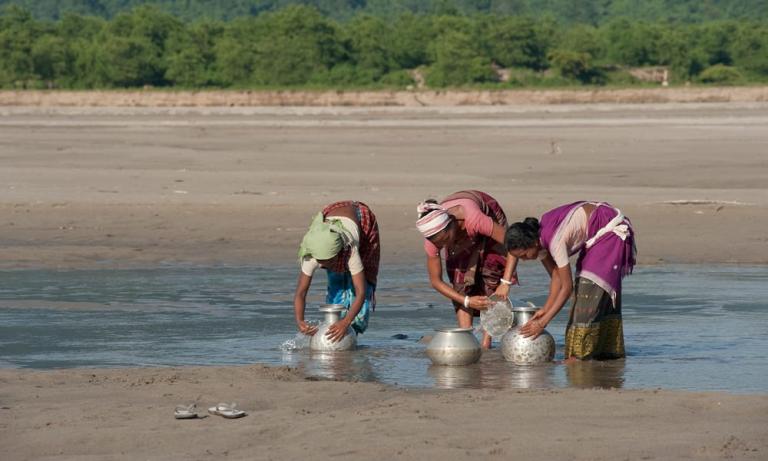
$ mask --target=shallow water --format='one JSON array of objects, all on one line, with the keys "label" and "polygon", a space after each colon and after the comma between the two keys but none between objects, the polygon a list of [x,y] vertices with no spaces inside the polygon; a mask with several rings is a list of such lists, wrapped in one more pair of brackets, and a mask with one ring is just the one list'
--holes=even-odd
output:
[{"label": "shallow water", "polygon": [[[556,364],[520,368],[504,361],[497,349],[485,353],[480,363],[466,367],[435,367],[430,364],[418,339],[438,327],[454,324],[452,307],[428,286],[423,266],[383,267],[377,292],[378,306],[368,331],[359,338],[360,350],[328,356],[285,347],[287,341],[297,340],[292,313],[292,291],[296,276],[295,267],[165,267],[148,270],[57,271],[53,270],[0,271],[0,367],[49,368],[237,364],[262,363],[302,367],[307,375],[331,379],[375,381],[409,387],[491,387],[495,388],[574,387],[668,388],[692,390],[722,390],[739,393],[768,392],[768,305],[768,267],[740,266],[666,266],[639,268],[625,282],[623,309],[628,357],[624,360],[564,366]],[[522,287],[513,289],[512,297],[543,303],[548,280],[542,267],[527,263],[521,269]],[[317,276],[309,299],[308,318],[321,318],[316,309],[323,299],[324,275]],[[556,340],[561,359],[567,306],[548,328]]]}]

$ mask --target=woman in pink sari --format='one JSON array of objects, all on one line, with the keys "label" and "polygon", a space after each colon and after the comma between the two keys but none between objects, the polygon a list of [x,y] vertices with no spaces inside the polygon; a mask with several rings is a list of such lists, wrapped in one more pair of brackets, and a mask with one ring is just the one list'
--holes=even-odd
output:
[{"label": "woman in pink sari", "polygon": [[[540,259],[551,277],[549,294],[544,305],[521,330],[524,335],[536,337],[557,314],[575,290],[575,297],[566,332],[565,357],[567,361],[575,360],[620,358],[625,356],[621,304],[621,284],[623,277],[631,273],[635,264],[635,234],[630,221],[617,209],[606,203],[581,201],[559,207],[544,214],[540,221],[535,218],[527,218],[522,222],[512,224],[506,232],[506,245],[509,255],[523,259]],[[568,258],[578,254],[574,284]]]},{"label": "woman in pink sari", "polygon": [[[419,216],[417,227],[425,238],[424,247],[427,257],[427,268],[431,284],[435,289],[453,302],[459,327],[467,328],[472,326],[474,316],[479,316],[479,311],[488,308],[490,303],[489,296],[494,295],[506,298],[511,284],[516,283],[516,257],[507,257],[504,242],[507,221],[504,213],[498,202],[489,195],[479,191],[468,190],[455,193],[446,198],[439,204],[433,200],[421,203],[417,209]],[[443,280],[441,252],[445,259],[450,285]],[[485,349],[490,347],[492,338],[485,332],[482,345]]]}]

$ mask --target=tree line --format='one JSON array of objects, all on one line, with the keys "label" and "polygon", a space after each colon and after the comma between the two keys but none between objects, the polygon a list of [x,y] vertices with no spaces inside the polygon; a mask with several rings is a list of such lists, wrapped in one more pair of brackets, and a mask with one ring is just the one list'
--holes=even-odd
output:
[{"label": "tree line", "polygon": [[67,12],[101,17],[109,19],[120,13],[142,5],[151,4],[186,21],[204,18],[226,20],[278,10],[291,5],[302,5],[314,7],[325,16],[340,20],[347,20],[360,13],[391,19],[406,13],[423,14],[455,14],[468,15],[483,13],[498,15],[537,16],[547,15],[561,23],[581,23],[598,25],[616,17],[655,22],[678,22],[689,23],[728,19],[768,19],[768,0],[521,0],[215,0],[0,0],[0,6],[14,4],[24,7],[39,19],[62,19]]},{"label": "tree line", "polygon": [[338,22],[310,6],[290,5],[279,10],[222,21],[208,18],[187,22],[154,6],[141,6],[108,18],[68,13],[56,21],[36,19],[30,11],[13,5],[0,12],[0,88],[119,88],[147,86],[177,88],[402,88],[424,84],[431,88],[478,86],[493,88],[578,85],[639,84],[631,69],[658,65],[668,69],[671,84],[686,82],[732,84],[768,81],[768,25],[765,21],[729,20],[700,23],[643,22],[618,17],[598,26],[583,23],[563,24],[550,17],[513,16],[492,14],[401,14],[392,19],[360,14]]}]

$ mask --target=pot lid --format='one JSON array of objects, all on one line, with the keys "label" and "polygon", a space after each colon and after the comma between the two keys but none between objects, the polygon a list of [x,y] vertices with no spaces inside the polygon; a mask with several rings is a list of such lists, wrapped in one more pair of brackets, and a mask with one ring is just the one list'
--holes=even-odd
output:
[{"label": "pot lid", "polygon": [[438,328],[434,331],[440,332],[449,333],[456,333],[471,332],[475,329],[471,328],[451,327],[444,327],[440,328]]}]

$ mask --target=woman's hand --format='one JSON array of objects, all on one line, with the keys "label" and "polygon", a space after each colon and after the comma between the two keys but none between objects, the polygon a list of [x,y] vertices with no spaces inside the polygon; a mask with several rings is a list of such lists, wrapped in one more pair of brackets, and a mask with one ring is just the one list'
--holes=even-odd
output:
[{"label": "woman's hand", "polygon": [[500,281],[498,286],[494,293],[494,296],[501,299],[507,299],[512,285],[516,285],[520,283],[517,277],[517,273],[515,271],[507,281],[512,283],[505,283]]},{"label": "woman's hand", "polygon": [[532,337],[532,339],[535,339],[542,333],[546,326],[546,322],[544,320],[544,316],[545,314],[543,310],[538,310],[526,324],[521,327],[520,332],[524,337]]},{"label": "woman's hand", "polygon": [[509,294],[510,289],[510,285],[507,285],[503,283],[500,283],[498,287],[496,289],[493,296],[501,300],[507,299]]},{"label": "woman's hand", "polygon": [[468,303],[470,308],[478,310],[484,310],[489,308],[491,303],[489,298],[486,296],[471,296]]},{"label": "woman's hand", "polygon": [[312,325],[303,320],[301,320],[298,324],[298,328],[301,333],[308,336],[313,336],[318,330],[318,326],[316,325]]},{"label": "woman's hand", "polygon": [[346,336],[350,323],[346,317],[338,321],[329,327],[326,333],[326,337],[330,339],[333,342],[337,342],[342,340]]}]

